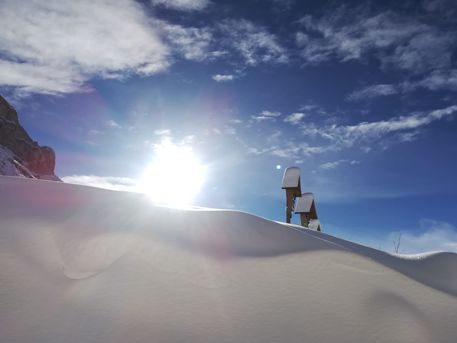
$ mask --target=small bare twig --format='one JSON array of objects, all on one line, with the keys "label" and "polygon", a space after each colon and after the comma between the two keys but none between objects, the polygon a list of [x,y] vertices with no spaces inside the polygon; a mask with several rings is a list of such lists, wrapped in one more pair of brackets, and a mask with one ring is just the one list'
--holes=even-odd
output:
[{"label": "small bare twig", "polygon": [[396,254],[397,252],[398,254],[400,246],[401,242],[401,238],[402,234],[400,232],[397,237],[396,237],[393,242],[394,246],[394,250]]}]

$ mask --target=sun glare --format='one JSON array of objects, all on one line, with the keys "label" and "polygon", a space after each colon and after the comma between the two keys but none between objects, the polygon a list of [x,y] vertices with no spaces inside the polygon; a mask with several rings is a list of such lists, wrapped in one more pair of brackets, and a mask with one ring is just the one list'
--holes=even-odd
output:
[{"label": "sun glare", "polygon": [[185,146],[178,146],[166,141],[156,147],[154,159],[147,168],[140,181],[140,190],[148,195],[155,203],[178,207],[191,205],[195,198],[198,194],[204,182],[206,169],[199,161],[194,154],[191,147]]}]

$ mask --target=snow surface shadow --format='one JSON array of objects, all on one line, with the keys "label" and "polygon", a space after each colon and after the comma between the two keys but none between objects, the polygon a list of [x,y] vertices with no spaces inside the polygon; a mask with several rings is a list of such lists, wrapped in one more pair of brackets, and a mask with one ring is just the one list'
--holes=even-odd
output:
[{"label": "snow surface shadow", "polygon": [[[398,332],[402,330],[407,326],[409,334],[416,336],[415,339],[419,341],[425,339],[430,342],[434,341],[434,337],[433,332],[437,330],[433,326],[433,322],[413,303],[403,297],[391,292],[381,291],[376,291],[373,295],[363,302],[371,316],[376,318],[372,323],[383,325],[387,323],[391,326],[392,331],[386,333],[389,337],[384,337],[394,343],[398,338]],[[375,312],[371,309],[377,309]]]},{"label": "snow surface shadow", "polygon": [[395,270],[421,283],[451,295],[457,296],[457,254],[450,252],[441,252],[428,255],[418,258],[406,258],[389,254],[389,253],[361,245],[322,233],[309,230],[299,230],[309,236],[325,240],[345,247],[354,253],[371,259],[387,267]]}]

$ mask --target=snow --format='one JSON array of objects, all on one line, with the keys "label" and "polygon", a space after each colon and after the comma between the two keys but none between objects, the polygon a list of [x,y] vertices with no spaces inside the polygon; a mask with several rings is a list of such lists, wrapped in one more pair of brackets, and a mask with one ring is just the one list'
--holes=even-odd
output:
[{"label": "snow", "polygon": [[288,167],[284,172],[282,183],[282,188],[292,188],[297,187],[299,186],[300,176],[300,171],[298,167]]},{"label": "snow", "polygon": [[457,328],[457,255],[453,253],[435,253],[412,259],[403,258],[300,227],[274,222],[242,212],[208,209],[181,210],[154,206],[141,194],[118,192],[48,181],[0,176],[0,341],[24,343],[173,342],[375,342],[456,342]]},{"label": "snow", "polygon": [[33,174],[24,166],[18,162],[13,152],[4,146],[0,145],[0,175],[15,176],[29,177],[34,178]]},{"label": "snow", "polygon": [[19,175],[12,161],[14,155],[10,150],[5,147],[1,145],[0,146],[0,175]]},{"label": "snow", "polygon": [[314,201],[314,197],[312,193],[303,193],[300,198],[299,196],[297,199],[296,207],[295,209],[295,213],[307,213],[311,211],[311,208]]},{"label": "snow", "polygon": [[[310,219],[308,227],[309,229],[316,230],[321,226],[320,223],[319,219]],[[322,226],[321,229],[322,231]]]}]

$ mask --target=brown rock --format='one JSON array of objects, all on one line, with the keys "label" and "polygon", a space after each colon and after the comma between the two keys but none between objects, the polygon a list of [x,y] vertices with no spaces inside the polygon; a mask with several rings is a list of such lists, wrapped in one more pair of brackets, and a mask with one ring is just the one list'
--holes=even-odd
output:
[{"label": "brown rock", "polygon": [[55,175],[55,154],[52,148],[44,146],[40,146],[37,142],[33,141],[25,130],[20,124],[16,110],[0,95],[0,144],[13,152],[21,163],[24,166],[37,178],[58,179]]}]

